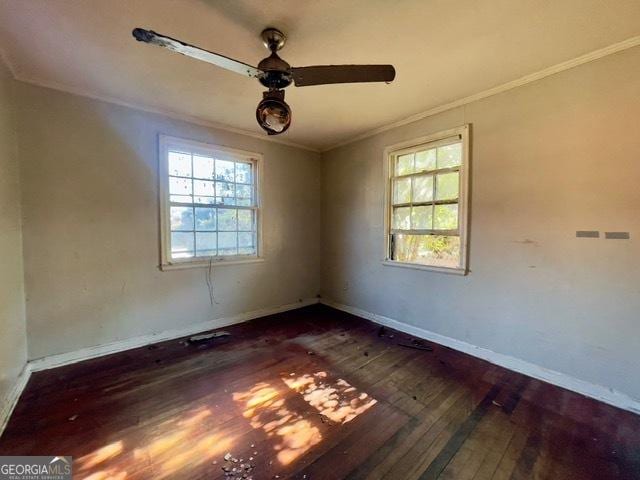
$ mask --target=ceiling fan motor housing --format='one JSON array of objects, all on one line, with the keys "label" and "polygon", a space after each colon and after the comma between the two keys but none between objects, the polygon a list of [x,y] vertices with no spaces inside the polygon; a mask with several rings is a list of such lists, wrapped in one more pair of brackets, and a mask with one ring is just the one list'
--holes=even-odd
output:
[{"label": "ceiling fan motor housing", "polygon": [[258,68],[265,73],[259,77],[259,81],[265,86],[271,89],[281,89],[289,86],[292,82],[291,67],[287,62],[283,60],[273,51],[272,54],[259,62]]}]

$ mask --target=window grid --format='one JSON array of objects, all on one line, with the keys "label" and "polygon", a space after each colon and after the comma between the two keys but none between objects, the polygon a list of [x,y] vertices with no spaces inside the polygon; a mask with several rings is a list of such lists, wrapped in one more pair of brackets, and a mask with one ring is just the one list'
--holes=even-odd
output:
[{"label": "window grid", "polygon": [[389,157],[389,197],[387,223],[387,256],[391,261],[427,267],[462,270],[466,273],[466,171],[467,145],[466,126],[431,141],[424,141],[418,146],[391,151]]},{"label": "window grid", "polygon": [[[258,218],[257,195],[257,168],[254,160],[229,158],[229,154],[220,159],[214,152],[204,153],[169,147],[165,152],[164,160],[167,166],[168,224],[168,258],[172,261],[194,261],[228,257],[256,257],[258,248],[257,227]],[[211,162],[211,177],[207,178],[197,175],[194,156]],[[184,171],[178,171],[170,166],[172,155],[176,160],[176,165],[187,156],[191,176],[187,176]],[[173,234],[191,234],[191,241],[179,247]],[[186,180],[185,185],[191,186],[187,191],[177,191],[173,186],[172,179]],[[221,244],[221,234],[229,234],[232,244]],[[207,187],[200,192],[205,194],[198,195],[197,184],[199,182],[207,182]],[[209,210],[213,213],[205,216],[209,220],[203,220],[197,215],[204,210]],[[223,220],[229,225],[222,225],[220,212],[234,212]],[[227,163],[226,167],[219,173],[218,168],[219,163]],[[200,221],[213,223],[213,228],[201,225]],[[182,216],[176,223],[174,212]],[[237,171],[240,164],[245,166],[241,172]],[[238,186],[249,188],[241,192]],[[248,217],[240,212],[250,212]],[[220,185],[227,185],[219,191]],[[187,221],[185,226],[185,213]]]},{"label": "window grid", "polygon": [[[419,228],[413,228],[413,222],[412,217],[413,207],[432,206],[432,227],[434,221],[435,207],[439,205],[459,205],[460,199],[460,188],[461,174],[460,176],[461,165],[450,167],[436,168],[417,171],[401,175],[397,175],[399,157],[406,155],[413,155],[415,160],[415,154],[424,151],[435,150],[439,147],[434,147],[422,146],[421,148],[417,148],[412,151],[394,155],[392,168],[394,173],[391,178],[392,192],[391,228],[389,233],[394,234],[435,235],[460,236],[460,220],[458,211],[458,218],[455,229],[451,229],[433,228],[429,229]],[[449,173],[458,173],[458,193],[454,198],[438,199],[438,187],[437,176]],[[432,178],[432,199],[428,201],[413,201],[414,198],[415,178]],[[409,213],[410,228],[394,228],[394,221],[395,213],[398,208],[409,208],[410,214]],[[397,180],[410,179],[409,194],[409,202],[396,202],[397,186]],[[461,144],[461,140],[451,143],[445,146]]]}]

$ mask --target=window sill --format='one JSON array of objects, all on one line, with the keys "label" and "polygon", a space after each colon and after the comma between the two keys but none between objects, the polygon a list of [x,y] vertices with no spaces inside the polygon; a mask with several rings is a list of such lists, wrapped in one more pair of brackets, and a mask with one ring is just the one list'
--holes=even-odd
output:
[{"label": "window sill", "polygon": [[261,263],[266,260],[262,257],[257,257],[257,258],[229,260],[215,260],[211,262],[207,261],[180,262],[160,265],[160,270],[165,271],[186,269],[193,268],[202,268],[226,266],[235,265],[250,264]]},{"label": "window sill", "polygon": [[470,272],[465,268],[457,268],[441,267],[424,265],[407,263],[389,260],[383,260],[383,265],[404,268],[436,272],[455,275],[465,276]]}]

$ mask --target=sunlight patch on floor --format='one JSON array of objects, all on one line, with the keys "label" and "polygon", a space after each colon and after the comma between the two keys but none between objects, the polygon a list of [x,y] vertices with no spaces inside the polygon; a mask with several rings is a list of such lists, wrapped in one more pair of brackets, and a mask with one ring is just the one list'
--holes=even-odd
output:
[{"label": "sunlight patch on floor", "polygon": [[258,383],[248,390],[234,393],[232,398],[241,405],[243,415],[254,429],[261,430],[272,440],[277,459],[281,465],[289,465],[323,440],[320,423],[325,421],[322,417],[333,423],[345,424],[375,405],[377,401],[364,392],[359,391],[343,379],[329,380],[326,372],[321,371],[311,374],[291,374],[280,378],[291,391],[301,395],[304,400],[320,414],[311,416],[308,412],[299,411],[292,406],[292,399],[269,383],[263,382]]},{"label": "sunlight patch on floor", "polygon": [[78,459],[77,462],[80,471],[83,471],[91,469],[102,463],[115,457],[121,454],[123,450],[123,441],[117,441],[98,449],[93,452]]},{"label": "sunlight patch on floor", "polygon": [[285,406],[285,401],[277,390],[267,383],[258,383],[248,391],[233,393],[233,399],[244,406],[243,416],[248,419],[252,427],[264,431],[267,437],[274,440],[274,447],[278,461],[283,465],[288,465],[315,445],[322,441],[322,436],[319,429],[299,413],[291,410]]},{"label": "sunlight patch on floor", "polygon": [[332,382],[327,380],[327,372],[321,371],[314,374],[305,374],[297,376],[293,374],[282,379],[289,388],[303,395],[303,398],[321,414],[336,423],[345,424],[375,405],[377,401],[364,392],[360,392],[343,379],[338,379]]},{"label": "sunlight patch on floor", "polygon": [[78,459],[76,464],[83,480],[125,480],[128,475],[136,476],[147,468],[152,467],[153,473],[152,477],[158,479],[173,478],[180,473],[209,462],[214,458],[222,455],[234,445],[234,439],[223,431],[212,429],[215,415],[207,406],[188,411],[184,416],[175,417],[154,427],[158,433],[152,436],[148,443],[126,450],[122,441],[117,441],[96,450]]}]

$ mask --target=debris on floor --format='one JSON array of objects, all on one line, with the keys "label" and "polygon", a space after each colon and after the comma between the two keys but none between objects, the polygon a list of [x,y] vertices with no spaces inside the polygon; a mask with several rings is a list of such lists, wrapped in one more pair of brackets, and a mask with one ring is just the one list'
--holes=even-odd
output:
[{"label": "debris on floor", "polygon": [[387,333],[387,329],[383,326],[381,326],[378,331],[378,337],[383,338],[381,337],[386,337],[392,339],[394,338],[394,334],[389,334]]},{"label": "debris on floor", "polygon": [[331,420],[325,415],[321,413],[317,414],[319,415],[320,419],[323,424],[327,424],[331,425]]},{"label": "debris on floor", "polygon": [[195,335],[189,338],[189,343],[194,344],[198,344],[207,342],[216,338],[225,337],[232,335],[226,331],[219,331],[217,332],[213,332]]},{"label": "debris on floor", "polygon": [[78,417],[77,413],[76,415],[74,415],[68,418],[69,421],[75,421]]},{"label": "debris on floor", "polygon": [[411,348],[419,350],[428,351],[433,351],[433,348],[419,340],[414,339],[409,343],[398,343],[398,345],[407,348]]},{"label": "debris on floor", "polygon": [[255,465],[241,458],[234,457],[232,453],[228,452],[223,457],[225,463],[221,468],[224,473],[225,479],[234,480],[253,480],[253,475],[252,473],[255,468]]}]

